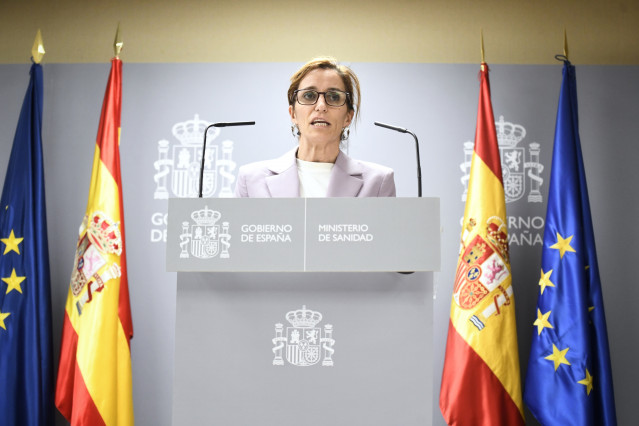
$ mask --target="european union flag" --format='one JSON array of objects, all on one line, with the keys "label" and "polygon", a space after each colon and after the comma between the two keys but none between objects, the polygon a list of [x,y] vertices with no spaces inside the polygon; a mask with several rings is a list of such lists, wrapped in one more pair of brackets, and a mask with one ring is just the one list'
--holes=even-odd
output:
[{"label": "european union flag", "polygon": [[42,66],[33,63],[30,73],[30,80],[20,115],[4,183],[0,207],[0,425],[45,425],[54,423],[52,338],[51,331],[51,300],[43,166],[41,136],[43,93]]},{"label": "european union flag", "polygon": [[564,57],[563,78],[558,107],[542,258],[536,318],[525,385],[524,400],[536,418],[544,425],[615,425],[616,419],[605,316],[586,181],[579,136],[575,68]]}]

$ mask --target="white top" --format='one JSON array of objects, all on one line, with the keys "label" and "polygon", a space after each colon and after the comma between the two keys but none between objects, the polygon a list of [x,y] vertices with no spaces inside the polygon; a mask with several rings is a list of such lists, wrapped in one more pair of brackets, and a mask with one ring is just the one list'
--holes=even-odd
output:
[{"label": "white top", "polygon": [[322,198],[326,197],[331,171],[335,163],[310,162],[298,159],[297,160],[297,164],[300,187],[300,197],[315,198]]}]

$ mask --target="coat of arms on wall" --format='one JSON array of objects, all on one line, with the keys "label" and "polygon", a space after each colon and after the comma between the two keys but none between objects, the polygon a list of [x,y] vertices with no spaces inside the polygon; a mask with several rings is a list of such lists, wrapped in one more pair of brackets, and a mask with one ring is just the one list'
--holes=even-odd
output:
[{"label": "coat of arms on wall", "polygon": [[[197,197],[199,190],[199,178],[201,163],[204,131],[210,123],[200,119],[196,113],[194,119],[176,123],[172,129],[172,134],[180,143],[171,145],[168,140],[158,140],[158,160],[154,162],[156,188],[154,195],[154,199],[168,199],[170,195],[180,198],[188,198]],[[203,197],[212,197],[217,193],[219,197],[233,197],[233,192],[231,188],[235,180],[233,172],[237,164],[232,160],[233,146],[233,141],[227,140],[215,145],[214,141],[219,135],[220,129],[215,127],[208,130],[204,167],[203,184]]]},{"label": "coat of arms on wall", "polygon": [[[526,137],[526,130],[522,125],[506,122],[502,115],[495,123],[500,152],[503,182],[506,202],[510,203],[519,200],[525,195],[527,181],[530,186],[527,198],[527,202],[541,203],[543,199],[540,189],[543,182],[541,175],[544,166],[540,162],[540,144],[536,142],[529,143],[528,153],[524,147],[516,146]],[[465,174],[462,178],[462,184],[466,187],[461,200],[466,202],[471,161],[474,148],[474,142],[464,142],[464,149],[465,161],[459,166]]]}]

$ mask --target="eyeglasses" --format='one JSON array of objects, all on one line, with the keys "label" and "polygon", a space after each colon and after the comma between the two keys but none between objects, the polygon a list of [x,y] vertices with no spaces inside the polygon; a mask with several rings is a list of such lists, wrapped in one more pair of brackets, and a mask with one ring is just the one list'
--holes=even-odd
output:
[{"label": "eyeglasses", "polygon": [[344,105],[350,95],[350,93],[337,90],[331,90],[324,92],[319,92],[315,90],[295,90],[294,95],[298,103],[302,105],[312,105],[316,104],[319,98],[319,95],[323,95],[327,105],[335,107],[339,107]]}]

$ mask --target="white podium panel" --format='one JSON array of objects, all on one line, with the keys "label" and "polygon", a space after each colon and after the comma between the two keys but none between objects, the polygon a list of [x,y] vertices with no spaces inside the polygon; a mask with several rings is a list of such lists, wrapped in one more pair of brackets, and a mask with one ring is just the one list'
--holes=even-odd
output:
[{"label": "white podium panel", "polygon": [[233,426],[318,426],[322,425],[411,426],[430,424],[432,417],[432,272],[420,272],[412,274],[383,273],[209,273],[179,272],[178,281],[173,425],[202,424]]}]

